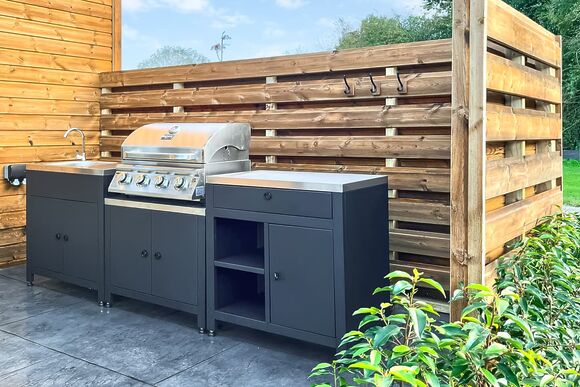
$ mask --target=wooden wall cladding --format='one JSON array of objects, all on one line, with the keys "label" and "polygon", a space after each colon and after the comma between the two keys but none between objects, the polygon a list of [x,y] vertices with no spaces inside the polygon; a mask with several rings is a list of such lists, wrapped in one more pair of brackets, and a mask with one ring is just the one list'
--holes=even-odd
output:
[{"label": "wooden wall cladding", "polygon": [[[99,157],[99,99],[100,93],[98,72],[112,71],[113,32],[112,0],[87,1],[81,0],[0,0],[0,167],[5,164],[74,159],[81,140],[74,134],[67,139],[63,138],[64,131],[72,127],[79,127],[86,131],[88,156],[94,158]],[[11,187],[3,179],[0,183],[0,266],[25,260],[25,187]]]},{"label": "wooden wall cladding", "polygon": [[[260,169],[385,174],[390,178],[391,262],[394,268],[411,271],[415,266],[448,285],[449,277],[450,168],[451,84],[451,40],[443,40],[323,53],[144,70],[103,73],[100,77],[102,90],[108,90],[100,97],[101,111],[109,113],[101,116],[101,149],[105,158],[118,156],[122,142],[131,131],[144,124],[156,122],[249,122],[253,129],[251,152],[254,168]],[[400,93],[397,72],[407,90],[406,94]],[[345,95],[344,75],[353,92]],[[372,85],[369,73],[377,87],[376,92],[371,92]]]}]

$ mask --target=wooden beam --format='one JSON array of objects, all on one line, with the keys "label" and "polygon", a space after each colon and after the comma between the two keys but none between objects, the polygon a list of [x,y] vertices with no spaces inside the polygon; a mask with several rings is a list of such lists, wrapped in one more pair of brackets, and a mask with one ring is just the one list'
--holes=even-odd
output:
[{"label": "wooden beam", "polygon": [[487,88],[492,91],[521,97],[525,97],[557,104],[562,103],[562,95],[560,86],[557,78],[543,73],[537,70],[513,62],[492,53],[487,53]]},{"label": "wooden beam", "polygon": [[422,223],[428,224],[449,225],[450,223],[450,206],[443,203],[432,203],[423,201],[416,199],[410,199],[397,198],[389,200],[389,213],[390,219],[400,221]]},{"label": "wooden beam", "polygon": [[487,140],[496,142],[526,140],[544,140],[560,138],[561,130],[561,115],[527,109],[521,109],[493,104],[488,104],[487,113]]},{"label": "wooden beam", "polygon": [[122,7],[121,0],[114,0],[112,4],[112,62],[111,71],[120,71],[122,67]]},{"label": "wooden beam", "polygon": [[[453,8],[453,25],[452,36],[453,56],[452,95],[451,156],[450,194],[451,200],[450,227],[450,293],[457,289],[468,279],[467,260],[468,243],[467,238],[468,214],[467,205],[468,201],[467,192],[468,163],[469,97],[469,68],[470,64],[469,39],[470,0],[456,0],[452,2]],[[450,307],[451,321],[456,321],[461,315],[465,303],[455,302]]]},{"label": "wooden beam", "polygon": [[389,247],[391,251],[422,255],[449,259],[449,235],[447,234],[413,230],[401,229],[391,229],[389,233]]},{"label": "wooden beam", "polygon": [[410,66],[420,64],[445,64],[451,62],[451,40],[439,40],[426,42],[407,43],[384,46],[378,46],[362,49],[342,50],[329,53],[317,53],[301,55],[221,62],[150,69],[105,73],[101,73],[101,87],[115,87],[154,84],[170,84],[176,82],[192,82],[263,77],[272,76],[297,75],[309,73],[321,73],[355,71],[360,69],[362,63],[368,68],[381,68],[399,66]]},{"label": "wooden beam", "polygon": [[557,42],[556,36],[536,23],[501,0],[489,0],[489,4],[488,9],[490,22],[488,29],[489,38],[512,49],[556,67],[561,67],[560,47]]}]

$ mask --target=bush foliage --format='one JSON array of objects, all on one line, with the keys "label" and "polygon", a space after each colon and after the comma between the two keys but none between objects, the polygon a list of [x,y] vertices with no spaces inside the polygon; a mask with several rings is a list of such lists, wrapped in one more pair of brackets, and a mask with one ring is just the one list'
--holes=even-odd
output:
[{"label": "bush foliage", "polygon": [[310,377],[321,381],[317,386],[339,386],[362,385],[387,386],[395,385],[428,386],[574,386],[580,384],[580,219],[574,214],[559,214],[544,220],[519,247],[518,253],[503,257],[498,268],[498,277],[493,288],[473,283],[455,293],[451,301],[466,297],[467,303],[460,321],[445,323],[436,321],[438,315],[431,305],[416,299],[419,284],[429,285],[444,294],[441,285],[416,271],[412,275],[398,271],[389,274],[390,285],[376,289],[374,293],[386,295],[386,300],[377,307],[361,308],[354,313],[363,316],[358,329],[345,334],[334,362],[317,364]]}]

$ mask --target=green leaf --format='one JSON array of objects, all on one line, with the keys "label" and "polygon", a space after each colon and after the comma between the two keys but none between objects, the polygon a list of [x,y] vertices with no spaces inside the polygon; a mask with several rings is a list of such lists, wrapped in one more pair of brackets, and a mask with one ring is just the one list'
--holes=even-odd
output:
[{"label": "green leaf", "polygon": [[372,307],[369,308],[367,307],[363,308],[360,308],[353,312],[353,316],[355,315],[366,314],[375,315],[379,313],[380,311],[378,308]]},{"label": "green leaf", "polygon": [[414,308],[409,308],[408,312],[412,322],[417,337],[422,337],[424,331],[427,323],[427,315],[421,310]]},{"label": "green leaf", "polygon": [[412,349],[406,345],[398,345],[394,347],[393,350],[394,353],[406,353],[410,351]]},{"label": "green leaf", "polygon": [[496,357],[503,354],[508,351],[507,347],[505,345],[498,343],[492,343],[485,351],[485,352],[484,356],[487,358],[491,358]]},{"label": "green leaf", "polygon": [[371,371],[380,373],[381,372],[381,368],[372,364],[369,362],[358,362],[353,364],[352,363],[349,367],[349,368],[362,369],[369,370]]},{"label": "green leaf", "polygon": [[530,327],[526,321],[525,321],[521,318],[512,314],[505,314],[506,317],[510,320],[514,322],[517,326],[521,328],[524,333],[530,341],[534,341],[533,335]]},{"label": "green leaf", "polygon": [[397,295],[405,291],[413,288],[412,284],[404,280],[401,280],[396,283],[393,287],[392,293],[393,295]]},{"label": "green leaf", "polygon": [[484,376],[489,383],[494,387],[499,387],[499,384],[497,380],[493,374],[489,371],[486,369],[481,369],[481,371]]},{"label": "green leaf", "polygon": [[414,375],[412,368],[404,366],[394,366],[389,370],[389,374],[393,376],[398,380],[403,381],[410,384],[414,386],[417,384],[417,380]]},{"label": "green leaf", "polygon": [[390,338],[397,335],[400,332],[401,328],[396,326],[388,325],[390,326],[385,326],[380,328],[376,333],[373,340],[373,344],[374,348],[379,348],[385,345]]},{"label": "green leaf", "polygon": [[400,271],[396,270],[398,271],[393,271],[386,275],[384,278],[388,279],[399,278],[404,278],[412,281],[413,279],[413,275],[412,277],[409,273],[402,271]]},{"label": "green leaf", "polygon": [[481,309],[487,307],[487,304],[484,302],[476,302],[465,307],[463,310],[461,317],[462,319],[467,315],[471,314],[473,311]]},{"label": "green leaf", "polygon": [[427,371],[424,376],[426,381],[430,387],[440,387],[440,382],[436,375]]},{"label": "green leaf", "polygon": [[420,278],[419,281],[427,284],[439,291],[445,298],[446,296],[446,294],[441,284],[434,280],[429,278]]},{"label": "green leaf", "polygon": [[552,375],[546,374],[548,375],[544,375],[540,381],[540,387],[546,386],[547,384],[555,379],[556,378]]},{"label": "green leaf", "polygon": [[520,386],[520,384],[517,377],[514,373],[509,367],[504,364],[499,363],[497,367],[504,376],[508,381],[516,386]]}]

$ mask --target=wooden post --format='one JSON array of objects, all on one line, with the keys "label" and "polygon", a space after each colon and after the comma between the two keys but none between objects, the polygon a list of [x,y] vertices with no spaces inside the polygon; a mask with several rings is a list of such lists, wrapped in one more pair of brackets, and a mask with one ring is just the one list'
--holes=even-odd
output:
[{"label": "wooden post", "polygon": [[[184,111],[185,111],[183,106],[174,106],[173,109],[173,113],[184,113]],[[184,89],[184,83],[173,83],[173,89]]]},{"label": "wooden post", "polygon": [[[111,115],[112,113],[111,109],[101,109],[101,116]],[[101,94],[109,94],[112,92],[111,88],[101,88]],[[101,130],[100,133],[101,136],[106,136],[111,135],[111,131],[107,130]],[[108,151],[104,152],[100,152],[100,157],[111,157],[111,153]]]},{"label": "wooden post", "polygon": [[[550,140],[548,141],[538,141],[536,144],[536,153],[550,153],[556,151],[556,140]],[[561,82],[561,78],[555,68],[542,64],[538,64],[538,69],[541,69],[543,73],[554,77],[558,77]],[[546,182],[536,186],[536,192],[538,193],[546,191],[556,187],[557,182],[554,180]],[[558,108],[562,105],[558,105],[547,103],[539,102],[539,106],[545,111],[549,113],[559,113]]]},{"label": "wooden post", "polygon": [[[396,167],[398,163],[396,158],[386,158],[385,161],[385,167]],[[398,67],[388,67],[385,71],[385,76],[396,76],[398,71]],[[385,129],[385,136],[388,137],[397,136],[397,128],[390,127]],[[388,107],[397,105],[397,98],[385,98],[385,106]],[[389,199],[393,199],[397,197],[397,190],[389,190],[388,195]],[[390,255],[390,261],[398,259],[398,253],[392,250],[389,255]],[[389,229],[396,229],[397,225],[397,221],[391,220],[393,221],[389,221]]]},{"label": "wooden post", "polygon": [[[450,287],[452,293],[462,283],[484,283],[485,255],[485,178],[486,152],[486,110],[487,88],[486,74],[487,60],[487,0],[454,0],[453,31],[453,108],[451,137],[452,144],[451,167],[451,238]],[[451,320],[459,319],[464,304],[454,303],[451,308]]]},{"label": "wooden post", "polygon": [[[266,163],[277,163],[277,156],[273,155],[266,155],[265,158]],[[277,77],[275,76],[268,76],[270,77],[266,77],[266,84],[270,84],[277,83]],[[274,129],[270,129],[265,132],[266,137],[274,137],[277,135],[277,131]],[[267,104],[266,105],[266,110],[276,110],[277,108],[277,104],[275,103],[269,103]]]},{"label": "wooden post", "polygon": [[122,9],[121,0],[114,0],[112,7],[112,27],[113,25],[112,36],[113,40],[112,49],[113,56],[112,57],[112,71],[120,71],[122,67],[121,65],[122,57],[122,20],[121,15]]}]

